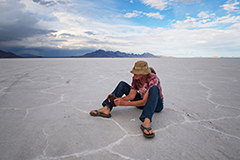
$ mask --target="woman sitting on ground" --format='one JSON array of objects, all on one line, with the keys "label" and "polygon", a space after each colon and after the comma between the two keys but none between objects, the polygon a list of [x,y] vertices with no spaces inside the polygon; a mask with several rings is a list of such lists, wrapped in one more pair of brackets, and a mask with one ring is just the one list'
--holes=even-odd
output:
[{"label": "woman sitting on ground", "polygon": [[[107,118],[111,117],[110,113],[114,106],[135,106],[138,108],[143,110],[140,119],[143,123],[140,127],[145,137],[150,138],[154,137],[155,134],[150,126],[154,112],[160,112],[163,108],[163,100],[162,89],[160,85],[160,81],[155,72],[152,68],[148,67],[147,62],[143,61],[137,61],[130,73],[134,74],[131,86],[125,82],[121,81],[112,93],[108,95],[107,99],[102,103],[103,107],[98,110],[92,110],[89,115],[95,116],[99,116]],[[122,97],[125,93],[126,96]]]}]

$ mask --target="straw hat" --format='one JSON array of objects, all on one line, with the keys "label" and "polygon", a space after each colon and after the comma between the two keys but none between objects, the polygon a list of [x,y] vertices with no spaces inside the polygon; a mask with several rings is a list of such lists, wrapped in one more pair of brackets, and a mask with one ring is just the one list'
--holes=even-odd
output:
[{"label": "straw hat", "polygon": [[147,62],[143,61],[137,61],[134,66],[132,70],[130,72],[133,74],[137,74],[138,75],[139,74],[146,75],[152,72],[151,71],[151,70],[148,66]]}]

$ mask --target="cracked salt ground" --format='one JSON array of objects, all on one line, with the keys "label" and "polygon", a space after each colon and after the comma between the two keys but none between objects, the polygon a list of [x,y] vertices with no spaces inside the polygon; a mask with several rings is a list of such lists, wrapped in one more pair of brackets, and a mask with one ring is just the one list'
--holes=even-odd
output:
[{"label": "cracked salt ground", "polygon": [[144,138],[140,129],[141,124],[138,118],[142,111],[133,107],[116,107],[112,112],[112,117],[108,119],[89,116],[90,110],[100,108],[102,100],[108,95],[121,79],[131,84],[131,75],[129,71],[138,59],[123,59],[0,59],[0,159],[23,160],[44,160],[59,159],[66,160],[89,159],[115,159],[119,160],[132,159],[171,159],[175,160],[184,159],[240,159],[240,134],[239,130],[240,122],[240,90],[240,66],[239,59],[146,59],[149,65],[153,66],[161,80],[165,102],[165,108],[161,113],[155,114],[151,125],[156,135],[154,139],[149,140]]}]

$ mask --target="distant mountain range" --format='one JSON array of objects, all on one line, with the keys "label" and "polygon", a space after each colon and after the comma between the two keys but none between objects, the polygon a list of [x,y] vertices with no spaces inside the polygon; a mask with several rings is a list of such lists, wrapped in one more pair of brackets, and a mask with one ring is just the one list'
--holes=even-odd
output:
[{"label": "distant mountain range", "polygon": [[[116,52],[110,51],[105,51],[100,49],[90,53],[84,54],[86,55],[78,56],[70,56],[73,58],[113,58],[117,57],[122,58],[126,57],[127,58],[141,58],[162,57],[160,56],[156,56],[152,54],[148,53],[139,54],[135,54],[131,53],[131,54],[123,52],[117,51]],[[5,52],[1,50],[0,51],[0,58],[43,58],[43,57],[30,54],[25,54],[17,55],[13,53],[9,52]],[[63,58],[65,57],[60,57]],[[67,58],[66,56],[65,58]]]},{"label": "distant mountain range", "polygon": [[44,57],[40,56],[29,54],[20,54],[21,57],[26,58],[42,58]]},{"label": "distant mountain range", "polygon": [[[161,56],[156,56],[150,53],[137,54],[131,53],[131,54],[123,52],[118,51],[112,52],[114,51],[105,51],[100,49],[95,51],[94,52],[88,53],[84,55],[80,56],[76,56],[62,57],[61,56],[51,57],[52,58],[173,58],[175,57]],[[0,58],[50,58],[48,57],[44,57],[31,54],[23,54],[17,55],[11,52],[7,52],[0,50]],[[240,58],[240,57],[194,57],[197,58]]]},{"label": "distant mountain range", "polygon": [[17,55],[11,52],[5,52],[1,50],[0,51],[0,58],[43,58],[40,56],[38,56],[30,54],[25,54]]},{"label": "distant mountain range", "polygon": [[10,52],[5,52],[1,50],[0,51],[0,58],[22,58],[22,57]]},{"label": "distant mountain range", "polygon": [[95,51],[90,53],[88,53],[82,56],[77,56],[75,57],[86,58],[91,58],[89,57],[95,58],[93,57],[98,58],[102,58],[113,57],[111,58],[115,57],[124,58],[124,57],[129,58],[133,58],[137,57],[141,58],[145,57],[146,58],[155,57],[159,57],[161,56],[156,56],[152,54],[148,53],[139,54],[135,54],[131,53],[131,54],[123,52],[117,51],[116,52],[110,51],[105,51],[100,49],[100,50]]}]

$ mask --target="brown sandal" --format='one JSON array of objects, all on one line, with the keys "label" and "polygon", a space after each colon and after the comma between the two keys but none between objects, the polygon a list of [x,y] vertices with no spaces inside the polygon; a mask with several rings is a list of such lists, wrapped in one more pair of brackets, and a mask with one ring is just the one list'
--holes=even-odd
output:
[{"label": "brown sandal", "polygon": [[106,118],[110,118],[111,116],[111,114],[107,114],[109,115],[102,113],[101,113],[97,110],[95,110],[96,114],[92,112],[90,112],[90,115],[93,116],[98,116]]},{"label": "brown sandal", "polygon": [[153,129],[151,127],[147,128],[142,125],[140,127],[144,135],[144,137],[148,138],[152,138],[156,135],[154,133],[152,134],[147,134],[143,131],[146,130],[149,132],[149,131]]}]

